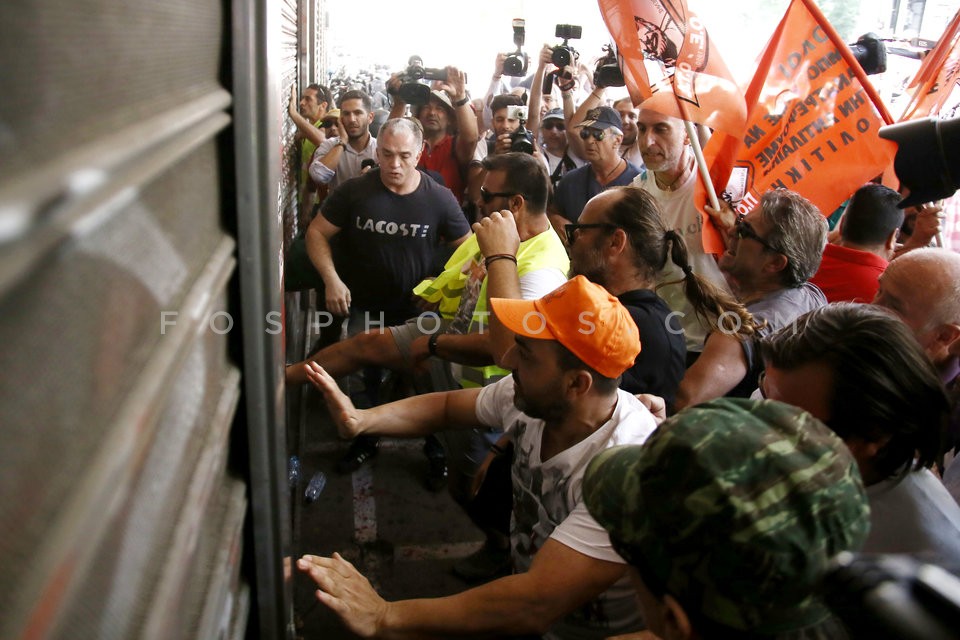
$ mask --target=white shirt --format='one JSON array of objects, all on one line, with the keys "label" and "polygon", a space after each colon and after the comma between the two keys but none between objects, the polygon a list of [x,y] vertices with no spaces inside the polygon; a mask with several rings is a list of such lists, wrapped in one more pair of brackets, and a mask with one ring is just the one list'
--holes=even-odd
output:
[{"label": "white shirt", "polygon": [[376,163],[376,139],[371,135],[365,148],[359,152],[355,151],[348,142],[342,151],[335,171],[323,164],[320,160],[341,142],[339,137],[328,138],[315,151],[309,167],[309,174],[314,181],[321,184],[329,184],[331,189],[335,188],[346,181],[361,175],[361,165],[364,160],[371,159]]},{"label": "white shirt", "polygon": [[[644,171],[633,180],[632,185],[643,188],[655,198],[660,208],[663,223],[669,229],[675,229],[684,238],[688,251],[688,261],[695,274],[729,293],[730,289],[713,255],[704,252],[702,237],[703,220],[694,203],[694,191],[698,173],[694,170],[675,191],[664,191],[658,187],[653,171]],[[688,351],[701,352],[707,334],[713,329],[706,320],[701,320],[684,293],[682,270],[668,258],[666,268],[657,275],[657,285],[667,282],[680,282],[659,287],[656,291],[676,314],[684,331]]]},{"label": "white shirt", "polygon": [[[582,498],[582,482],[586,466],[595,455],[606,448],[624,444],[642,444],[656,428],[653,416],[633,395],[618,389],[617,405],[609,421],[584,440],[543,462],[540,449],[545,423],[521,412],[514,406],[514,384],[512,375],[482,389],[476,405],[476,414],[481,423],[493,429],[513,432],[515,452],[512,473],[514,503],[511,527],[511,545],[514,562],[518,572],[529,569],[534,556],[547,539],[551,538],[589,557],[622,564],[627,564],[613,549],[606,531],[587,511]],[[612,586],[595,601],[577,610],[555,624],[546,638],[603,638],[637,629],[641,620],[633,589],[628,579],[623,578]],[[588,619],[584,612],[598,613],[598,619]]]}]

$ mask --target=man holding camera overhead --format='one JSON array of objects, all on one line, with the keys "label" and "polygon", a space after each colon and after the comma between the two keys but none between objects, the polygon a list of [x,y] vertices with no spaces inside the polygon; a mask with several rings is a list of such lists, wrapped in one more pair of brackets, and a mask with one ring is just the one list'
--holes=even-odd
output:
[{"label": "man holding camera overhead", "polygon": [[[471,161],[479,135],[476,118],[466,91],[466,74],[455,67],[449,66],[445,68],[446,80],[439,89],[431,90],[423,84],[424,94],[416,103],[405,99],[411,97],[403,88],[410,85],[410,69],[401,74],[394,74],[387,83],[388,91],[394,98],[394,104],[389,118],[402,117],[409,101],[412,112],[423,128],[424,146],[418,168],[435,171],[442,176],[445,184],[453,193],[459,203],[463,203],[467,169]],[[420,59],[415,57],[410,62]]]},{"label": "man holding camera overhead", "polygon": [[567,173],[557,184],[551,214],[551,220],[556,228],[577,220],[588,200],[611,186],[629,185],[640,172],[638,168],[618,155],[624,132],[620,114],[612,108],[604,106],[587,110],[586,118],[579,126],[579,137],[583,142],[583,154],[588,164]]}]

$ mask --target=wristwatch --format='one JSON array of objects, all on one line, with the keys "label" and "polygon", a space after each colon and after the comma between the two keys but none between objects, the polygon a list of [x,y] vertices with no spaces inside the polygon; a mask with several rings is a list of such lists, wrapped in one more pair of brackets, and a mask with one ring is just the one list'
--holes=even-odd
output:
[{"label": "wristwatch", "polygon": [[452,103],[456,107],[460,107],[468,103],[470,99],[469,96],[465,96],[465,97]]}]

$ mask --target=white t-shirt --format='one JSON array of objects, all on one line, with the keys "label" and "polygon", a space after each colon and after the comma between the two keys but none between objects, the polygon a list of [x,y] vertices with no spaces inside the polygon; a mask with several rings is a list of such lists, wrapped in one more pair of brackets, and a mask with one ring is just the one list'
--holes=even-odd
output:
[{"label": "white t-shirt", "polygon": [[346,181],[361,175],[361,165],[364,159],[371,159],[376,163],[376,153],[377,143],[375,138],[371,135],[365,149],[359,152],[355,151],[349,144],[342,150],[335,172],[321,162],[321,158],[328,154],[340,141],[339,137],[328,138],[317,147],[310,164],[309,169],[310,176],[316,183],[329,184],[331,189],[335,188]]},{"label": "white t-shirt", "polygon": [[[584,440],[545,461],[541,460],[540,449],[545,422],[525,415],[515,407],[513,376],[507,377],[481,390],[475,411],[481,423],[493,429],[513,432],[515,452],[512,473],[514,502],[511,526],[511,544],[514,563],[518,571],[528,570],[534,556],[547,539],[551,538],[591,558],[625,564],[624,560],[613,550],[607,531],[592,518],[582,501],[582,480],[587,464],[600,451],[616,445],[643,443],[656,428],[652,414],[632,395],[619,389],[617,405],[610,420]],[[623,578],[599,597],[556,623],[545,638],[584,639],[603,638],[642,628],[642,619],[633,589],[628,579]]]},{"label": "white t-shirt", "polygon": [[[694,191],[698,174],[694,170],[680,187],[670,192],[662,190],[657,186],[653,171],[644,171],[631,183],[644,189],[655,198],[660,208],[663,223],[669,229],[675,229],[684,238],[688,251],[688,260],[695,274],[726,291],[730,291],[713,255],[704,252],[702,240],[703,221],[694,203]],[[668,258],[666,268],[657,275],[657,285],[667,282],[678,282],[658,288],[657,292],[674,312],[681,314],[678,319],[684,331],[688,351],[701,352],[707,334],[713,329],[705,319],[700,319],[683,291],[683,271]]]},{"label": "white t-shirt", "polygon": [[936,564],[960,565],[960,507],[937,477],[929,470],[923,469],[909,474],[898,483],[892,480],[884,481],[870,486],[866,489],[871,511],[871,529],[863,550],[868,553],[903,553],[921,557],[929,561],[935,557],[943,559]]}]

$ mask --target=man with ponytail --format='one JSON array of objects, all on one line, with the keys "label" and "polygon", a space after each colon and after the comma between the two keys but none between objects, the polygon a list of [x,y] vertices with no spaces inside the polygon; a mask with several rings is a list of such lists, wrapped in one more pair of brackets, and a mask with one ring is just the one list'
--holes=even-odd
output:
[{"label": "man with ponytail", "polygon": [[582,275],[604,287],[626,307],[639,329],[642,347],[633,367],[624,373],[620,387],[630,392],[654,394],[664,398],[668,406],[672,405],[685,370],[686,345],[678,316],[656,292],[658,274],[662,272],[669,258],[683,274],[680,281],[695,313],[712,325],[728,320],[741,334],[752,335],[755,326],[748,312],[728,293],[696,275],[690,265],[686,244],[679,233],[664,226],[657,203],[647,191],[633,186],[611,188],[588,201],[576,224],[566,224],[567,239],[571,257],[571,276]]}]

